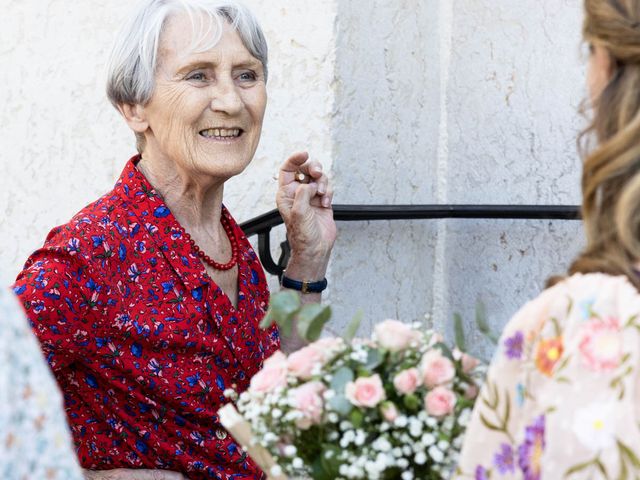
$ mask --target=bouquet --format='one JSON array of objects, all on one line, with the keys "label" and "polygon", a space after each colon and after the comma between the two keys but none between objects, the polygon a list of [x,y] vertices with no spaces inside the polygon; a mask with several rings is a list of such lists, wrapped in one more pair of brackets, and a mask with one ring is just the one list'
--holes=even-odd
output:
[{"label": "bouquet", "polygon": [[221,420],[233,435],[241,419],[245,435],[237,440],[272,478],[310,477],[316,480],[343,479],[446,479],[455,467],[466,425],[479,389],[478,380],[484,373],[478,361],[456,348],[449,348],[438,334],[394,320],[386,320],[376,325],[371,339],[354,339],[359,320],[355,318],[342,338],[318,338],[330,314],[329,306],[307,305],[300,308],[296,294],[274,296],[265,324],[276,321],[282,330],[293,328],[293,318],[301,336],[316,341],[288,356],[279,351],[265,361],[263,369],[252,378],[249,389],[238,397],[232,391],[226,394],[235,401],[239,418],[231,404],[221,414]]}]

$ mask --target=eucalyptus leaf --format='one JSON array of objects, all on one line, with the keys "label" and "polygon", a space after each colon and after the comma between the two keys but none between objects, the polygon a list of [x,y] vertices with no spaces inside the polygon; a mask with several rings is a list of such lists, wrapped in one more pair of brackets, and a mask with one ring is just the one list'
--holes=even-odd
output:
[{"label": "eucalyptus leaf", "polygon": [[335,395],[328,400],[328,404],[333,410],[339,414],[344,417],[348,416],[353,409],[353,405],[349,401],[344,395]]},{"label": "eucalyptus leaf", "polygon": [[259,326],[264,329],[276,323],[279,327],[283,336],[290,336],[292,332],[293,322],[294,316],[300,308],[300,299],[297,293],[290,291],[284,291],[271,295],[269,308],[265,317]]},{"label": "eucalyptus leaf", "polygon": [[320,304],[307,304],[302,307],[297,314],[297,327],[300,337],[310,342],[317,341],[320,337],[323,329],[325,325],[331,317],[331,309],[328,305],[324,306]]},{"label": "eucalyptus leaf", "polygon": [[466,345],[464,331],[464,327],[461,315],[458,313],[454,313],[453,318],[454,316],[454,325],[455,343],[458,348],[462,351],[466,351]]},{"label": "eucalyptus leaf", "polygon": [[453,354],[451,350],[446,344],[442,342],[437,342],[439,343],[434,344],[432,348],[435,348],[440,350],[442,354],[442,355],[446,357],[453,362],[454,360]]},{"label": "eucalyptus leaf", "polygon": [[384,355],[380,350],[376,349],[369,349],[367,356],[367,360],[365,364],[365,368],[366,368],[370,371],[372,371],[383,363],[384,359]]},{"label": "eucalyptus leaf", "polygon": [[342,367],[335,372],[331,381],[330,386],[337,394],[344,394],[346,384],[354,380],[354,372],[350,368],[346,367]]},{"label": "eucalyptus leaf", "polygon": [[497,336],[493,333],[486,320],[486,315],[485,311],[484,306],[480,301],[476,305],[475,317],[477,326],[480,332],[487,338],[495,345],[497,345],[499,341]]},{"label": "eucalyptus leaf", "polygon": [[344,333],[343,338],[348,345],[355,337],[359,328],[364,317],[364,311],[360,309],[357,312],[350,322],[346,328]]}]

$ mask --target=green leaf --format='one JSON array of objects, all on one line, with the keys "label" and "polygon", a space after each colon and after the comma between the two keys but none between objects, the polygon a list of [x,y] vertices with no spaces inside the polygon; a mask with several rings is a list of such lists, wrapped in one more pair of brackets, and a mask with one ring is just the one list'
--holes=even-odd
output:
[{"label": "green leaf", "polygon": [[269,308],[266,315],[259,326],[264,329],[268,328],[275,323],[280,327],[283,336],[290,336],[292,331],[294,316],[300,307],[300,299],[297,293],[290,291],[284,291],[271,295]]},{"label": "green leaf", "polygon": [[361,410],[357,409],[353,409],[350,413],[349,416],[349,420],[353,425],[356,429],[361,427],[363,425],[364,419],[364,415]]},{"label": "green leaf", "polygon": [[335,478],[325,468],[321,456],[318,456],[311,465],[311,476],[313,480],[332,480]]},{"label": "green leaf", "polygon": [[494,344],[497,345],[498,343],[498,339],[496,335],[492,332],[486,320],[486,314],[484,309],[484,305],[479,301],[476,305],[476,310],[475,314],[476,324],[480,332]]},{"label": "green leaf", "polygon": [[383,363],[384,359],[384,354],[380,350],[376,349],[370,349],[367,355],[367,359],[365,365],[364,365],[367,370],[372,371]]},{"label": "green leaf", "polygon": [[409,410],[413,412],[414,412],[420,409],[421,405],[420,399],[414,394],[409,394],[404,396],[403,401],[405,407]]},{"label": "green leaf", "polygon": [[567,477],[573,474],[581,471],[585,469],[594,465],[595,464],[595,460],[590,460],[576,465],[572,467],[565,471],[564,476],[565,477]]},{"label": "green leaf", "polygon": [[348,345],[353,339],[354,339],[361,324],[362,320],[364,316],[364,311],[360,309],[357,312],[350,322],[346,328],[344,333],[343,338]]},{"label": "green leaf", "polygon": [[465,351],[466,341],[465,343],[464,328],[462,318],[460,314],[454,313],[453,318],[454,316],[454,324],[455,344],[461,351]]},{"label": "green leaf", "polygon": [[439,343],[435,343],[432,347],[433,348],[439,349],[441,351],[442,355],[446,357],[453,362],[455,362],[453,355],[453,353],[449,347],[444,343],[442,342],[437,342]]},{"label": "green leaf", "polygon": [[332,410],[333,410],[342,416],[346,418],[353,409],[353,405],[349,401],[344,395],[335,395],[328,400],[328,403]]},{"label": "green leaf", "polygon": [[297,327],[300,337],[310,342],[318,340],[326,323],[328,322],[331,316],[331,309],[329,305],[324,306],[320,304],[307,304],[300,309],[297,315]]},{"label": "green leaf", "polygon": [[322,444],[322,452],[320,456],[321,458],[322,466],[324,471],[331,475],[331,478],[334,479],[340,476],[339,473],[340,462],[338,458],[341,451],[339,447],[329,444]]},{"label": "green leaf", "polygon": [[335,391],[337,395],[338,394],[344,394],[346,384],[354,380],[354,372],[350,368],[346,367],[340,367],[333,375],[330,385],[331,389]]},{"label": "green leaf", "polygon": [[494,431],[503,432],[504,430],[503,428],[491,422],[482,414],[480,416],[481,421],[485,427],[489,429]]}]

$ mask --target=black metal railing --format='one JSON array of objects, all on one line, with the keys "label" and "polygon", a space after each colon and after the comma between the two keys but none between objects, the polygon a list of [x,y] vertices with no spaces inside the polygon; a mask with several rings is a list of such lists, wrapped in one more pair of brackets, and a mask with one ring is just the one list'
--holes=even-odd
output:
[{"label": "black metal railing", "polygon": [[[516,219],[560,220],[580,220],[579,206],[569,205],[410,205],[333,205],[334,217],[336,221],[412,220],[443,219]],[[260,259],[265,269],[271,274],[281,276],[289,257],[289,247],[286,241],[281,243],[281,253],[277,262],[272,258],[270,248],[271,244],[270,237],[271,230],[284,222],[276,209],[264,214],[242,223],[241,227],[247,236],[258,235],[258,247]]]}]

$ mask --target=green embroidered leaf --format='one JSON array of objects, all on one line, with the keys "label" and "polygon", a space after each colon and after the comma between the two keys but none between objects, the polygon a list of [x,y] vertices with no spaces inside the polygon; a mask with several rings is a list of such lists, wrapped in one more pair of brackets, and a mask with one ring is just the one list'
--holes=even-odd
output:
[{"label": "green embroidered leaf", "polygon": [[602,463],[598,457],[595,461],[595,464],[600,471],[606,479],[609,479],[609,477],[605,467]]},{"label": "green embroidered leaf", "polygon": [[618,439],[617,443],[620,451],[632,464],[636,468],[640,468],[640,461],[638,458],[630,448],[620,441]]},{"label": "green embroidered leaf", "polygon": [[626,323],[625,322],[624,328],[626,328],[633,325],[635,326],[635,322],[637,318],[637,315],[634,315],[630,317]]},{"label": "green embroidered leaf", "polygon": [[551,319],[550,319],[552,323],[554,328],[554,332],[556,337],[560,337],[562,334],[562,330],[557,319],[555,317],[551,317]]},{"label": "green embroidered leaf", "polygon": [[484,415],[485,414],[480,414],[480,419],[484,426],[490,430],[501,432],[505,431],[504,430],[504,429],[497,425],[489,421]]},{"label": "green embroidered leaf", "polygon": [[584,470],[594,465],[596,460],[589,460],[589,461],[578,464],[570,468],[566,471],[565,470],[564,477],[566,478],[574,474]]},{"label": "green embroidered leaf", "polygon": [[511,410],[510,403],[510,397],[508,391],[505,391],[506,396],[505,413],[503,420],[503,424],[505,431],[509,423]]},{"label": "green embroidered leaf", "polygon": [[573,299],[569,298],[569,301],[568,306],[566,312],[566,313],[567,318],[570,314],[573,308],[574,304]]}]

